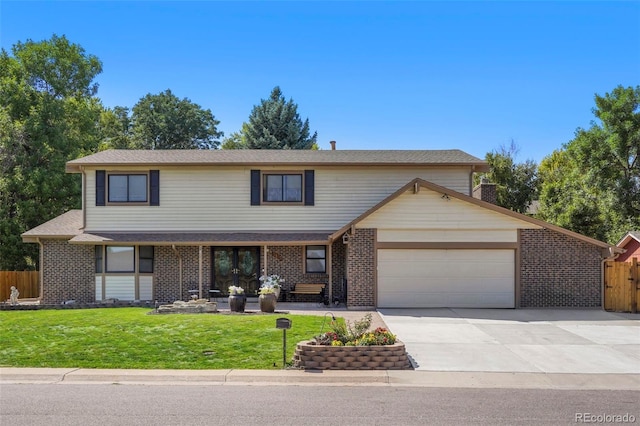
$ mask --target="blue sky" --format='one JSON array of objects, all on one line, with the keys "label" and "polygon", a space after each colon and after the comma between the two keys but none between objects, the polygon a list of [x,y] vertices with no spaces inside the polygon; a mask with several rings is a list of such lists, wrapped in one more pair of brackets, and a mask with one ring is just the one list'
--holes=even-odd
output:
[{"label": "blue sky", "polygon": [[539,160],[572,139],[577,127],[588,127],[593,119],[594,93],[605,94],[618,85],[633,86],[640,84],[640,1],[631,2],[514,2],[283,2],[55,1],[0,1],[0,45],[7,50],[17,41],[48,39],[54,33],[63,35],[103,61],[103,73],[96,78],[100,86],[98,95],[106,106],[133,106],[143,95],[169,90],[212,111],[226,135],[238,130],[260,100],[268,97],[273,87],[279,84],[286,98],[293,98],[303,119],[308,116],[312,130],[317,130],[320,148],[329,149],[329,140],[336,140],[338,149],[460,149],[482,158],[487,153],[514,140],[520,147],[519,160]]}]

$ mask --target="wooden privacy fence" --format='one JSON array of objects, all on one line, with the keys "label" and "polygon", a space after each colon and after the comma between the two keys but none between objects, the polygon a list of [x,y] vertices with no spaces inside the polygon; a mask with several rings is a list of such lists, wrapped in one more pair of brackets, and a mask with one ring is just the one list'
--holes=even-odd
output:
[{"label": "wooden privacy fence", "polygon": [[0,271],[0,302],[7,301],[10,297],[10,286],[16,286],[19,292],[19,299],[34,298],[39,297],[39,271]]},{"label": "wooden privacy fence", "polygon": [[604,283],[605,289],[604,308],[609,311],[637,313],[638,307],[638,301],[640,301],[640,290],[639,286],[640,266],[637,259],[633,258],[631,262],[619,262],[609,261],[605,262]]}]

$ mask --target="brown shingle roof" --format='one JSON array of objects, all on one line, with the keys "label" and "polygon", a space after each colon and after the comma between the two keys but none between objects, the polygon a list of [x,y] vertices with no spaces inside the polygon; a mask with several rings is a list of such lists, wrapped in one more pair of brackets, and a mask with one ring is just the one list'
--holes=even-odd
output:
[{"label": "brown shingle roof", "polygon": [[330,232],[129,232],[125,233],[109,232],[92,232],[80,234],[71,239],[70,243],[87,244],[117,243],[167,245],[171,244],[186,245],[204,244],[208,245],[225,244],[240,244],[260,245],[265,243],[286,245],[291,244],[323,244],[328,242]]},{"label": "brown shingle roof", "polygon": [[456,165],[475,166],[479,172],[488,167],[485,161],[459,150],[328,150],[324,151],[302,150],[108,150],[67,162],[67,172],[79,172],[79,166],[152,165],[300,165],[308,166],[319,165],[407,165]]},{"label": "brown shingle roof", "polygon": [[36,242],[37,237],[58,238],[70,238],[82,233],[81,229],[82,225],[82,210],[71,210],[63,214],[22,234],[23,241],[28,242]]},{"label": "brown shingle roof", "polygon": [[179,244],[230,244],[237,243],[258,245],[268,243],[275,243],[284,245],[293,244],[323,244],[328,242],[330,231],[284,232],[263,232],[259,231],[235,232],[93,232],[85,233],[81,230],[82,222],[82,210],[72,210],[22,234],[23,242],[37,242],[37,238],[56,239],[54,238],[68,239],[73,243],[83,244],[122,243],[147,243],[156,245]]}]

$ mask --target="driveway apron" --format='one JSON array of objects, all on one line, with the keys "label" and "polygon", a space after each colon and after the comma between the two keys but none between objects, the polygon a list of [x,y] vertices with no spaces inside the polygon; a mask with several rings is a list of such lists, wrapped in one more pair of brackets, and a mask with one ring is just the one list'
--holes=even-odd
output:
[{"label": "driveway apron", "polygon": [[640,374],[640,315],[605,312],[601,310],[561,309],[443,309],[380,309],[379,313],[390,330],[404,342],[416,369],[432,371],[581,373],[624,374]]}]

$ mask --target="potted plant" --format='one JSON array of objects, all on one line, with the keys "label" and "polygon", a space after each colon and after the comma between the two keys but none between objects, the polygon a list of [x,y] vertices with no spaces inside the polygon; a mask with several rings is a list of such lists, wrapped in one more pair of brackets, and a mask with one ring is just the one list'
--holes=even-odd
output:
[{"label": "potted plant", "polygon": [[230,311],[235,312],[244,312],[246,303],[246,296],[242,287],[236,286],[231,286],[228,288],[229,292],[229,305]]},{"label": "potted plant", "polygon": [[262,285],[259,291],[259,302],[260,308],[262,312],[273,313],[275,309],[277,301],[276,288],[270,285]]},{"label": "potted plant", "polygon": [[276,299],[279,297],[281,288],[281,283],[286,281],[278,275],[273,274],[271,275],[262,275],[259,279],[261,283],[260,290],[263,288],[270,287],[274,289],[273,293],[276,295]]}]

